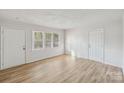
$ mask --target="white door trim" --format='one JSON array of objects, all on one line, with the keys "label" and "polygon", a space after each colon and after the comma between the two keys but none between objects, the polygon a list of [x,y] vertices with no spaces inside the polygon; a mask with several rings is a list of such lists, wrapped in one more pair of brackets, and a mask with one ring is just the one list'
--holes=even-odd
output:
[{"label": "white door trim", "polygon": [[[0,36],[1,40],[0,44],[1,42],[0,50],[1,48],[1,54],[0,52],[1,56],[1,61],[0,65],[1,63],[0,69],[7,69],[5,68],[4,67],[4,29],[5,28],[1,27],[0,28],[1,32],[0,30],[1,35]],[[24,64],[26,64],[26,32],[27,31],[23,30],[24,32],[25,37],[24,35],[25,39],[24,40],[25,45],[24,46],[25,49],[24,54],[25,54],[24,57],[24,61],[25,59]],[[15,28],[14,30],[16,30]],[[7,27],[7,29],[8,29],[8,28]]]},{"label": "white door trim", "polygon": [[4,39],[4,31],[3,27],[0,28],[1,32],[0,30],[1,34],[1,37],[0,35],[1,43],[0,41],[1,48],[0,46],[1,50],[1,69],[3,69],[4,62],[3,64],[4,60],[4,56],[3,58],[4,52],[4,41],[3,43]]}]

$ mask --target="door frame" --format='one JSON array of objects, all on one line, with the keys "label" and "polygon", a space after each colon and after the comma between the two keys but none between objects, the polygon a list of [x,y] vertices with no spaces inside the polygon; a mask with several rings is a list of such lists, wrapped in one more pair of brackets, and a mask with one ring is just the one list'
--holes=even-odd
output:
[{"label": "door frame", "polygon": [[[103,47],[103,62],[100,63],[106,64],[105,61],[105,32],[106,34],[105,29],[102,28],[98,28],[94,30],[94,31],[99,29],[103,30],[103,44],[104,42]],[[88,31],[88,60],[92,60],[90,58],[90,53],[89,55],[90,50],[89,52],[90,44],[90,34],[89,36],[90,32],[93,32],[91,31]]]},{"label": "door frame", "polygon": [[2,62],[1,64],[2,60],[2,44],[1,46],[2,42],[1,44],[2,39],[1,41],[2,37],[1,39],[2,35],[1,36],[2,32],[2,27],[0,25],[0,70],[2,67]]},{"label": "door frame", "polygon": [[[0,40],[1,38],[0,43],[0,51],[1,49],[0,56],[0,60],[1,58],[0,63],[0,70],[4,69],[8,69],[6,68],[4,68],[4,29],[1,25],[0,30]],[[27,51],[26,44],[26,32],[27,31],[23,30],[24,32],[25,37],[24,35],[25,40],[24,38],[25,46],[24,57],[25,63],[23,64],[26,64],[26,57],[27,59],[26,54],[26,49]],[[8,27],[7,29],[9,29]],[[11,29],[11,28],[10,27],[10,29]],[[14,28],[14,30],[15,30],[15,29]]]},{"label": "door frame", "polygon": [[4,53],[4,41],[3,43],[4,39],[4,35],[3,37],[4,32],[3,27],[0,27],[1,29],[0,28],[1,32],[0,30],[1,36],[0,35],[1,40],[0,44],[1,54],[1,65],[0,63],[1,67],[0,69],[3,69],[4,61],[4,55],[3,57]]}]

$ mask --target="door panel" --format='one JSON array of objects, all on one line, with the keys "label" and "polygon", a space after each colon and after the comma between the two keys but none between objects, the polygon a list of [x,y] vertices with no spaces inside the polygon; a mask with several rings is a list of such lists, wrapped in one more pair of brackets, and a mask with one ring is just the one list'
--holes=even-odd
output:
[{"label": "door panel", "polygon": [[2,64],[4,65],[3,68],[7,68],[23,64],[25,64],[25,48],[24,50],[25,46],[25,33],[24,31],[14,30],[8,29],[4,29],[4,35],[3,33],[4,37],[4,41],[2,42],[4,42],[3,46],[4,44],[3,59],[4,63]]},{"label": "door panel", "polygon": [[95,31],[89,32],[89,59],[101,62],[104,62],[104,33],[103,29],[98,29]]}]

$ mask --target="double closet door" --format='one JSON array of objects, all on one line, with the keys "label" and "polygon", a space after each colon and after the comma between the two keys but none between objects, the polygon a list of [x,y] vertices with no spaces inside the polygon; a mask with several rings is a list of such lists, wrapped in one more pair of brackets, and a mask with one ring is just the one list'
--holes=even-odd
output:
[{"label": "double closet door", "polygon": [[89,32],[89,59],[92,60],[100,62],[102,62],[103,64],[104,60],[104,30],[102,29],[96,29],[98,30]]},{"label": "double closet door", "polygon": [[2,36],[1,40],[2,38],[1,44],[2,42],[2,49],[1,47],[2,53],[2,60],[1,64],[3,69],[16,66],[18,65],[25,64],[25,53],[26,55],[25,48],[25,31],[12,29],[6,29],[6,28],[2,30],[1,33],[1,38]]}]

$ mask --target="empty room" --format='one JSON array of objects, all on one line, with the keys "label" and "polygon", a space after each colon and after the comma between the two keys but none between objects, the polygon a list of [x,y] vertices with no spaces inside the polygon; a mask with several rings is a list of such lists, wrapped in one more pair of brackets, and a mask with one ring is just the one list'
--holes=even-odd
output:
[{"label": "empty room", "polygon": [[123,83],[124,63],[124,9],[0,9],[0,82],[3,83]]}]

